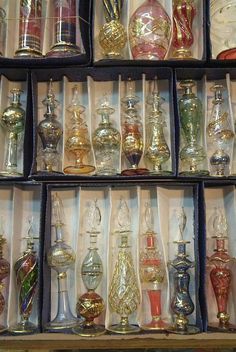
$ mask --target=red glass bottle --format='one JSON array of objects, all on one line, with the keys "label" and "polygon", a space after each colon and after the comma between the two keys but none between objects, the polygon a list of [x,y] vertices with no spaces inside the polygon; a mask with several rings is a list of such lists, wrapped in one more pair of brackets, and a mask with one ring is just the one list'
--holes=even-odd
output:
[{"label": "red glass bottle", "polygon": [[42,0],[21,0],[20,5],[20,10],[19,33],[19,46],[15,53],[15,57],[38,57],[42,56],[41,45],[41,28],[42,6]]},{"label": "red glass bottle", "polygon": [[195,3],[194,5],[194,0],[174,0],[173,5],[173,35],[172,44],[173,52],[172,57],[178,59],[192,59],[192,53],[191,48],[194,42],[194,37],[192,28],[194,19],[197,13]]},{"label": "red glass bottle", "polygon": [[146,0],[134,13],[131,17],[129,23],[129,39],[130,47],[133,59],[138,60],[138,59],[147,60],[163,60],[167,54],[170,43],[171,35],[171,21],[167,13],[164,8],[159,1],[155,0]]},{"label": "red glass bottle", "polygon": [[145,234],[146,240],[146,245],[144,251],[141,252],[140,257],[140,275],[142,284],[142,288],[146,290],[149,298],[151,315],[152,317],[150,322],[142,325],[142,329],[147,330],[162,330],[166,329],[168,325],[162,318],[162,304],[161,300],[162,290],[165,278],[165,270],[160,251],[158,251],[156,241],[156,233],[152,230],[153,226],[153,215],[152,210],[149,204],[146,204],[145,217],[145,221],[147,225],[148,229]]},{"label": "red glass bottle", "polygon": [[219,330],[231,330],[235,328],[229,321],[231,317],[227,311],[229,297],[232,281],[232,272],[230,268],[230,263],[232,259],[229,255],[227,250],[225,247],[225,241],[228,239],[227,234],[227,225],[225,216],[217,209],[213,223],[214,233],[217,234],[211,237],[216,240],[216,247],[213,254],[207,259],[211,269],[210,272],[210,278],[213,289],[215,296],[218,310],[217,317],[219,321],[217,324],[211,323],[209,325],[214,328],[215,327]]}]

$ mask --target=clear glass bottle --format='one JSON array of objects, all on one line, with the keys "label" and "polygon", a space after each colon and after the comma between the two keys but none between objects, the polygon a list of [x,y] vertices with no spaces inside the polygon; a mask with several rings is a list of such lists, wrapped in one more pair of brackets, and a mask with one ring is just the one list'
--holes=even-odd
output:
[{"label": "clear glass bottle", "polygon": [[124,113],[122,121],[122,149],[124,154],[131,165],[131,168],[123,170],[121,174],[129,176],[132,175],[142,175],[150,173],[146,168],[138,168],[138,165],[143,154],[143,127],[142,123],[141,118],[138,113],[136,105],[139,101],[139,97],[135,96],[133,84],[134,82],[129,78],[126,84],[126,96],[122,100],[124,107]]},{"label": "clear glass bottle", "polygon": [[95,291],[102,279],[103,271],[103,267],[101,258],[98,252],[97,243],[97,237],[100,233],[99,229],[101,222],[101,213],[96,201],[92,204],[91,204],[86,218],[88,230],[87,232],[90,236],[90,245],[88,249],[88,252],[83,261],[81,269],[82,280],[87,290],[87,292],[80,296],[77,303],[76,309],[79,315],[86,319],[80,326],[73,328],[73,332],[82,336],[97,336],[105,333],[105,328],[103,325],[95,324],[94,319],[100,316],[105,308],[105,304],[102,297],[97,293]]},{"label": "clear glass bottle", "polygon": [[108,300],[112,311],[121,316],[121,319],[119,323],[108,327],[108,330],[120,334],[126,334],[138,332],[140,329],[137,325],[130,324],[128,319],[130,315],[136,311],[140,303],[140,293],[132,255],[128,241],[128,237],[130,233],[130,216],[129,209],[125,200],[121,197],[118,213],[118,222],[119,228],[118,233],[121,238],[118,251],[118,255],[113,272],[109,289]]},{"label": "clear glass bottle", "polygon": [[81,319],[77,318],[73,315],[71,311],[68,293],[67,282],[67,271],[74,265],[75,261],[75,254],[73,249],[68,245],[65,242],[63,235],[64,220],[65,218],[63,206],[61,198],[59,198],[58,194],[52,195],[52,226],[55,230],[56,236],[55,244],[51,246],[47,253],[47,262],[50,268],[54,269],[57,273],[58,287],[58,295],[57,312],[55,317],[45,325],[45,329],[49,331],[61,331],[70,329],[80,323]]},{"label": "clear glass bottle", "polygon": [[164,60],[168,51],[170,45],[171,35],[171,21],[167,13],[164,8],[159,1],[155,0],[146,0],[134,13],[131,17],[129,23],[129,39],[130,47],[133,59],[138,60]]},{"label": "clear glass bottle", "polygon": [[90,153],[91,149],[91,144],[87,125],[85,120],[81,116],[85,110],[84,106],[80,105],[79,98],[79,94],[77,84],[73,88],[73,94],[72,101],[70,105],[67,110],[71,115],[71,124],[65,146],[65,150],[76,158],[75,165],[71,165],[64,168],[63,172],[66,174],[88,174],[94,171],[94,165],[84,164],[83,159]]},{"label": "clear glass bottle", "polygon": [[171,174],[171,172],[162,169],[162,165],[169,160],[170,156],[170,150],[166,141],[164,133],[164,129],[166,125],[161,107],[162,102],[164,99],[160,97],[158,89],[157,77],[154,81],[154,87],[151,95],[147,99],[147,104],[149,105],[148,114],[146,120],[146,143],[145,150],[144,154],[146,159],[152,163],[153,169],[149,174],[166,175]]},{"label": "clear glass bottle", "polygon": [[42,102],[46,107],[46,112],[44,115],[45,119],[44,119],[38,124],[37,131],[42,143],[42,148],[38,154],[38,158],[40,165],[40,171],[49,173],[58,172],[61,155],[58,153],[57,147],[63,133],[61,123],[57,119],[57,115],[55,114],[55,110],[59,103],[55,98],[53,90],[53,86],[52,79],[50,79],[47,96]]},{"label": "clear glass bottle", "polygon": [[210,22],[211,26],[210,29],[210,33],[212,48],[213,55],[218,59],[223,60],[229,60],[236,59],[236,40],[235,36],[236,26],[235,20],[236,2],[235,0],[210,0]]},{"label": "clear glass bottle", "polygon": [[115,110],[109,106],[108,100],[105,95],[100,107],[96,111],[101,117],[101,121],[98,128],[94,132],[92,138],[93,147],[95,156],[96,164],[96,173],[99,175],[114,175],[119,173],[120,155],[120,141],[121,139],[119,131],[113,127],[110,121],[110,115],[114,113]]},{"label": "clear glass bottle", "polygon": [[100,45],[103,50],[103,54],[104,58],[113,59],[122,59],[122,52],[127,42],[127,35],[124,27],[121,21],[121,16],[123,4],[123,0],[103,0],[103,7],[105,15],[106,22],[101,28],[99,32],[99,36],[98,40]]},{"label": "clear glass bottle", "polygon": [[234,331],[236,328],[233,324],[230,323],[230,316],[227,310],[229,299],[230,290],[232,285],[233,276],[232,272],[231,263],[235,260],[230,257],[226,248],[226,242],[228,239],[228,227],[225,215],[223,213],[221,210],[216,208],[212,216],[212,221],[211,220],[208,221],[212,223],[214,235],[212,237],[216,243],[216,247],[213,254],[209,257],[207,257],[207,262],[208,268],[210,272],[210,279],[215,296],[216,301],[218,310],[217,315],[218,323],[209,323],[209,328],[214,330],[221,331]]},{"label": "clear glass bottle", "polygon": [[6,148],[4,164],[4,169],[0,173],[1,176],[20,176],[23,174],[17,170],[18,165],[18,152],[19,136],[23,133],[25,125],[25,112],[21,105],[20,100],[20,96],[23,91],[17,88],[11,90],[12,95],[13,95],[11,104],[3,111],[0,122],[3,129],[7,132],[6,141],[7,146]]},{"label": "clear glass bottle", "polygon": [[182,170],[179,174],[190,176],[200,176],[209,174],[208,170],[200,169],[199,166],[203,164],[206,160],[206,153],[204,149],[203,142],[204,138],[202,138],[201,133],[203,129],[203,118],[202,105],[200,99],[193,93],[192,89],[195,85],[194,80],[185,80],[180,82],[180,86],[184,91],[182,96],[178,102],[181,130],[183,137],[184,141],[184,145],[180,151],[180,159],[182,163]]},{"label": "clear glass bottle", "polygon": [[173,29],[172,48],[173,50],[172,57],[176,59],[192,59],[192,52],[191,48],[194,42],[193,27],[192,29],[194,19],[197,15],[196,5],[194,0],[173,0]]},{"label": "clear glass bottle", "polygon": [[153,229],[154,227],[153,211],[152,210],[150,204],[146,204],[145,215],[145,219],[147,230],[144,235],[145,236],[146,244],[145,249],[141,251],[140,256],[140,276],[143,290],[146,290],[149,298],[151,314],[152,318],[150,322],[142,325],[142,329],[147,330],[164,330],[169,326],[162,318],[162,299],[161,301],[163,287],[165,279],[165,269],[162,256],[157,244],[156,234]]},{"label": "clear glass bottle", "polygon": [[207,127],[207,131],[208,141],[209,148],[212,154],[210,158],[211,172],[211,176],[216,176],[220,177],[224,176],[228,176],[230,171],[230,156],[233,150],[233,142],[234,136],[233,127],[230,122],[229,118],[229,114],[226,109],[223,96],[224,86],[220,84],[216,84],[210,88],[214,93],[214,98],[212,102],[212,109],[211,113]]}]

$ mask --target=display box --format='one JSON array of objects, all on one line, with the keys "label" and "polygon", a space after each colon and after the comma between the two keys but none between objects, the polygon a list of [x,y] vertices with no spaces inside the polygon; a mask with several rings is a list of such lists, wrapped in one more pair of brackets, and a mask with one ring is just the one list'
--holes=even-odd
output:
[{"label": "display box", "polygon": [[[29,86],[30,82],[28,73],[26,70],[8,69],[1,69],[0,74],[0,88],[1,110],[1,117],[0,138],[1,144],[0,165],[0,179],[22,180],[27,178],[32,161],[32,139],[31,98],[29,92]],[[20,95],[19,102],[18,101],[18,95]]]},{"label": "display box", "polygon": [[[3,247],[3,258],[8,261],[10,268],[8,276],[1,282],[2,286],[1,293],[6,301],[3,305],[3,311],[0,316],[0,324],[7,329],[4,333],[17,335],[28,334],[41,331],[41,296],[43,288],[42,273],[42,258],[43,238],[44,218],[41,214],[44,212],[43,199],[43,186],[37,183],[5,183],[1,182],[0,187],[1,215],[1,234],[7,240]],[[24,321],[24,318],[29,321],[22,324],[18,324]]]},{"label": "display box", "polygon": [[202,262],[205,267],[205,289],[206,320],[205,330],[228,332],[235,331],[235,249],[235,240],[234,236],[235,222],[235,184],[233,181],[228,183],[222,182],[214,183],[206,182],[204,187],[205,213],[205,254]]},{"label": "display box", "polygon": [[[106,6],[100,1],[94,1],[93,18],[93,56],[95,65],[141,65],[166,65],[179,65],[182,59],[185,66],[191,63],[191,65],[199,65],[199,61],[206,61],[206,34],[207,12],[206,2],[201,0],[197,0],[192,3],[188,3],[188,8],[185,8],[185,3],[182,8],[174,6],[174,1],[137,1],[133,2],[127,1],[123,1],[123,7],[116,9],[117,4],[113,4],[108,1]],[[155,18],[159,18],[159,27],[155,22]],[[175,36],[178,32],[178,38]]]},{"label": "display box", "polygon": [[[122,171],[131,168],[131,164],[124,154],[123,133],[125,116],[127,115],[126,104],[122,101],[129,93],[126,87],[126,81],[131,78],[133,86],[133,93],[139,100],[135,107],[141,123],[142,156],[137,168],[154,170],[154,162],[146,157],[147,147],[153,143],[160,143],[155,148],[161,148],[164,142],[168,149],[168,156],[162,166],[163,172],[151,173],[150,177],[169,177],[175,174],[175,123],[173,109],[172,80],[172,73],[170,69],[151,68],[143,69],[133,69],[117,68],[116,70],[109,68],[105,71],[101,68],[87,68],[82,71],[73,69],[52,71],[33,70],[32,75],[34,142],[34,156],[30,176],[36,179],[45,178],[62,178],[73,179],[94,176],[98,177],[119,178]],[[45,118],[46,108],[41,102],[46,98],[48,90],[48,83],[51,78],[55,97],[59,103],[55,110],[56,119],[60,124],[60,131],[62,135],[58,141],[57,148],[58,166],[54,168],[52,172],[45,172],[45,166],[40,163],[40,154],[43,150],[42,141],[38,134],[39,126]],[[114,109],[110,115],[110,121],[117,132],[122,137],[118,145],[118,157],[115,166],[116,170],[109,176],[104,176],[100,170],[102,166],[95,142],[95,134],[102,120],[100,110],[104,103],[104,98],[109,106]],[[75,122],[72,110],[75,85],[76,86],[78,100],[84,112],[79,116],[87,126],[83,136],[88,143],[88,148],[81,163],[92,168],[87,173],[80,167],[76,170],[76,154],[72,152],[72,147],[68,147],[71,136],[75,135]],[[150,142],[147,128],[151,107],[147,102],[152,94],[155,76],[157,77],[159,96],[164,99],[161,109],[163,113],[163,135],[154,138]],[[131,172],[131,176],[122,177],[143,177]],[[74,172],[67,171],[74,166]],[[110,159],[111,149],[107,152]],[[102,162],[107,159],[105,153]],[[80,131],[84,130],[79,126]]]},{"label": "display box", "polygon": [[[43,269],[45,277],[42,318],[42,327],[47,330],[49,322],[54,319],[58,311],[58,296],[57,273],[48,265],[47,256],[51,248],[55,243],[55,225],[53,205],[55,196],[60,198],[63,205],[65,222],[62,227],[62,236],[65,243],[75,251],[75,263],[67,271],[68,302],[73,315],[77,315],[76,305],[81,296],[88,290],[89,284],[82,279],[82,268],[83,262],[91,246],[89,238],[91,219],[88,215],[94,214],[90,211],[95,201],[100,213],[100,223],[96,222],[97,240],[95,245],[102,262],[103,270],[101,280],[95,291],[104,299],[104,312],[94,321],[111,331],[121,320],[119,308],[131,300],[129,307],[129,323],[142,328],[152,320],[152,316],[147,291],[152,285],[150,281],[147,286],[140,273],[143,253],[147,250],[147,232],[153,231],[155,235],[155,242],[158,258],[162,261],[164,279],[161,285],[161,316],[166,325],[166,329],[170,328],[175,320],[171,305],[175,295],[174,282],[174,270],[170,264],[177,255],[177,245],[174,241],[179,240],[179,231],[181,220],[181,212],[183,208],[186,216],[186,226],[182,235],[187,244],[187,253],[189,260],[193,262],[192,268],[188,270],[190,277],[189,293],[194,306],[194,311],[187,317],[190,324],[195,325],[202,331],[202,323],[199,302],[199,259],[198,238],[199,234],[198,221],[199,214],[198,189],[197,184],[179,183],[171,184],[164,182],[159,184],[121,185],[105,186],[99,183],[95,185],[77,184],[51,184],[47,185],[46,234],[44,245],[44,265]],[[123,281],[125,291],[115,291],[122,272],[124,276]],[[152,213],[151,225],[146,213],[147,206]],[[115,306],[114,299],[118,293],[117,300]],[[126,243],[123,233],[127,234]]]},{"label": "display box", "polygon": [[[198,69],[200,70],[176,69],[177,79],[176,85],[177,91],[177,98],[176,102],[178,111],[178,119],[180,131],[179,146],[179,158],[178,175],[201,177],[208,177],[207,171],[210,177],[234,177],[235,169],[235,137],[234,114],[234,85],[235,69]],[[193,94],[200,100],[200,108],[201,112],[196,112],[195,118],[190,121],[191,128],[187,130],[187,125],[184,116],[185,112],[180,113],[180,100],[191,96],[185,94],[181,86],[181,82],[190,83]],[[196,155],[195,151],[188,150],[188,156],[184,155],[183,152],[192,143],[200,148]],[[191,172],[191,163],[187,159],[192,160],[196,159],[198,164],[197,168],[199,172]],[[190,116],[190,110],[189,110],[186,116]],[[205,151],[206,157],[203,157]]]},{"label": "display box", "polygon": [[[0,42],[2,56],[0,58],[0,63],[5,66],[18,66],[31,67],[36,65],[45,66],[63,66],[75,64],[86,66],[90,63],[92,53],[90,37],[91,37],[91,1],[77,0],[67,0],[62,3],[46,0],[27,2],[1,0],[0,5],[1,11],[1,15],[5,16],[1,21],[0,31],[1,43]],[[49,53],[53,46],[57,45],[53,55]],[[29,26],[25,26],[24,23],[29,23]],[[57,26],[61,23],[61,27]],[[11,38],[15,38],[14,42]]]}]

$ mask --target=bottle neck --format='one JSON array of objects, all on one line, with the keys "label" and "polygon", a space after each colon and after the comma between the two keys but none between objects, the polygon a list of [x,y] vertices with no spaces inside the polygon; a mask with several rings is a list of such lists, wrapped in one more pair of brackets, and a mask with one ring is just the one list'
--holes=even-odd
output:
[{"label": "bottle neck", "polygon": [[109,114],[107,114],[103,113],[101,116],[101,124],[104,125],[110,125],[110,119]]}]

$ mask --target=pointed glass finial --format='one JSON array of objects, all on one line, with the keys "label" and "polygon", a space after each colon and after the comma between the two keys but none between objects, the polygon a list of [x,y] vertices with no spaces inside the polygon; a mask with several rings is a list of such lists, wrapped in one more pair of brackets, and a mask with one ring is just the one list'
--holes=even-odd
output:
[{"label": "pointed glass finial", "polygon": [[60,199],[57,193],[52,196],[52,226],[58,227],[62,227],[64,224],[65,215],[64,214],[64,210],[61,198]]},{"label": "pointed glass finial", "polygon": [[150,203],[147,202],[145,205],[145,220],[147,228],[148,233],[149,232],[153,231],[154,227],[154,220],[152,208],[151,209]]},{"label": "pointed glass finial", "polygon": [[118,215],[118,221],[119,231],[122,232],[130,231],[131,222],[130,213],[129,209],[125,200],[121,197],[119,206]]},{"label": "pointed glass finial", "polygon": [[76,121],[77,120],[81,122],[81,124],[86,124],[80,116],[85,110],[85,108],[84,106],[80,104],[80,97],[78,87],[79,86],[75,84],[73,88],[72,89],[72,97],[71,102],[67,109],[68,111],[72,113],[72,121]]},{"label": "pointed glass finial", "polygon": [[87,213],[87,232],[90,233],[97,232],[99,227],[101,223],[101,213],[99,208],[97,204],[97,199],[95,199],[93,203],[90,206]]},{"label": "pointed glass finial", "polygon": [[184,207],[182,207],[180,213],[178,215],[179,230],[180,240],[183,241],[183,234],[185,230],[187,221],[186,213],[185,212]]},{"label": "pointed glass finial", "polygon": [[55,95],[53,89],[53,82],[52,77],[49,81],[48,86],[48,90],[46,98],[41,102],[47,107],[47,114],[53,114],[55,109],[59,104],[59,100],[58,102],[55,98]]},{"label": "pointed glass finial", "polygon": [[216,208],[215,216],[213,220],[213,225],[214,235],[217,237],[227,237],[228,227],[226,218],[222,211],[222,210]]}]

